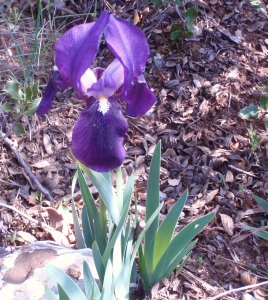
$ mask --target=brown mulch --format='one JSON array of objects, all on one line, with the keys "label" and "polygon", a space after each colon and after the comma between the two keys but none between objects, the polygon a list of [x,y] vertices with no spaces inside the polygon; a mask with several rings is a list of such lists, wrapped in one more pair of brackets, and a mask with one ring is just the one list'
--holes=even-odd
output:
[{"label": "brown mulch", "polygon": [[[174,271],[171,276],[153,289],[152,299],[200,299],[214,296],[228,290],[262,282],[268,278],[268,242],[242,229],[241,223],[256,227],[267,224],[267,215],[252,197],[253,193],[267,200],[268,188],[268,137],[262,118],[249,121],[239,118],[239,110],[252,103],[258,106],[261,93],[259,87],[268,85],[268,32],[267,1],[263,1],[263,10],[254,10],[247,1],[204,0],[200,1],[186,1],[186,8],[193,6],[198,8],[197,26],[200,30],[195,36],[171,40],[170,35],[171,26],[180,22],[180,17],[173,5],[165,5],[159,10],[150,2],[134,1],[103,1],[98,9],[105,8],[119,17],[137,23],[147,36],[151,51],[145,74],[148,84],[157,96],[158,102],[146,116],[138,119],[128,118],[129,129],[124,142],[127,154],[124,164],[126,180],[134,169],[140,215],[142,219],[144,212],[149,165],[155,145],[161,138],[162,144],[161,175],[161,200],[165,202],[162,213],[166,214],[185,189],[189,188],[189,198],[179,221],[177,231],[186,224],[211,211],[216,211],[216,217],[198,237],[198,242],[184,270],[179,274]],[[27,133],[21,137],[13,135],[9,137],[42,185],[49,189],[57,204],[64,202],[70,207],[71,182],[75,171],[75,166],[68,149],[71,143],[72,127],[83,107],[76,99],[73,90],[59,91],[47,117],[31,117]],[[35,219],[47,220],[51,225],[58,222],[57,210],[45,208],[49,205],[47,199],[37,199],[34,185],[18,163],[9,147],[1,140],[0,147],[0,202],[15,207]],[[63,232],[61,237],[55,236],[51,230],[34,226],[27,218],[0,204],[0,246],[8,249],[23,244],[19,240],[11,243],[7,239],[15,230],[29,233],[30,238],[59,240],[65,244],[75,244],[75,239],[70,229]],[[1,89],[11,72],[22,80],[22,71],[16,57],[16,50],[2,17],[0,20],[0,49]],[[19,41],[26,56],[29,52],[30,34],[34,24],[25,18],[37,11],[34,2],[22,12],[22,20],[13,28],[13,35]],[[53,43],[61,33],[56,33],[48,42],[49,53],[44,53],[34,75],[43,89],[52,71],[53,62],[52,51]],[[65,10],[58,8],[55,16],[62,16],[54,22],[60,32],[65,29],[86,19],[69,16],[63,26],[63,16],[70,10],[75,13],[83,13],[84,5],[76,6],[66,2]],[[268,299],[267,285],[231,293],[218,299],[245,299],[244,294],[260,299]],[[262,140],[257,150],[252,152],[248,130],[250,122]],[[14,120],[11,115],[0,112],[1,131],[7,134]],[[99,66],[107,66],[111,57],[103,45],[96,60]],[[77,187],[76,194],[77,208],[81,209],[83,202]],[[19,1],[12,5],[20,10],[27,1]],[[44,38],[51,37],[51,29],[47,26]],[[0,94],[0,104],[7,101],[7,95]],[[7,17],[12,14],[12,8],[5,6]],[[97,197],[95,189],[91,187],[92,193]]]}]

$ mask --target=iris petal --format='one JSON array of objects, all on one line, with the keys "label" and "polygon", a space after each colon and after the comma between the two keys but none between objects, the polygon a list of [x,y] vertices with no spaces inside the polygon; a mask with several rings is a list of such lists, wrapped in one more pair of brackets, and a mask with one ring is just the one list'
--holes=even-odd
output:
[{"label": "iris petal", "polygon": [[60,88],[63,89],[67,87],[65,83],[63,82],[61,77],[58,71],[56,71],[50,79],[45,89],[45,91],[42,99],[40,103],[36,112],[38,115],[42,115],[46,113],[51,108],[52,104],[53,98],[57,92],[59,87]]},{"label": "iris petal", "polygon": [[124,70],[123,65],[118,61],[120,60],[116,59],[106,68],[105,73],[106,73],[113,79],[116,84],[116,90],[120,87],[121,87],[124,81]]},{"label": "iris petal", "polygon": [[156,101],[156,97],[153,92],[149,89],[146,83],[147,82],[136,82],[130,86],[125,97],[121,98],[126,102],[126,114],[133,117],[138,117],[144,115],[152,106]]},{"label": "iris petal", "polygon": [[122,92],[122,96],[125,93],[130,85],[133,78],[138,78],[142,73],[149,54],[149,47],[146,38],[141,30],[129,22],[124,20],[114,18],[112,15],[110,15],[108,24],[104,32],[104,35],[108,46],[114,55],[120,62],[124,68],[124,82]]},{"label": "iris petal", "polygon": [[96,99],[103,97],[108,98],[113,95],[116,90],[116,84],[112,78],[108,74],[104,72],[102,76],[97,82],[93,84],[91,88],[88,89],[87,94],[88,96],[92,96]]},{"label": "iris petal", "polygon": [[67,84],[75,89],[79,97],[82,97],[83,93],[80,80],[82,76],[91,65],[98,49],[101,35],[109,20],[109,13],[104,10],[96,22],[88,23],[79,25],[72,28],[62,35],[55,45],[56,57],[56,64],[60,73]]},{"label": "iris petal", "polygon": [[75,125],[73,132],[72,143],[72,150],[76,158],[90,168],[100,172],[107,172],[120,166],[125,158],[125,151],[123,145],[123,140],[128,128],[127,123],[121,112],[121,107],[116,100],[109,99],[110,105],[109,111],[103,115],[98,109],[99,104],[97,100],[90,98],[85,108],[81,113],[78,120]]},{"label": "iris petal", "polygon": [[84,94],[86,94],[88,89],[89,88],[95,83],[97,82],[97,79],[94,73],[91,69],[87,69],[85,73],[82,76],[80,80],[81,82],[81,88]]}]

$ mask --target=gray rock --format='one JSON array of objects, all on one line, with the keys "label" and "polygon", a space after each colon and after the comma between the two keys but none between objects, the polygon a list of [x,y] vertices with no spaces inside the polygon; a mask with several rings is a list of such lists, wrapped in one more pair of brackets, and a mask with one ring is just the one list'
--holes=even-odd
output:
[{"label": "gray rock", "polygon": [[46,271],[44,266],[46,262],[48,262],[58,267],[65,272],[72,275],[73,280],[84,290],[83,263],[85,261],[87,262],[95,279],[99,279],[98,278],[93,259],[91,249],[84,249],[76,250],[61,246],[51,241],[45,242],[36,242],[32,244],[22,246],[19,250],[2,258],[0,256],[0,299],[11,300],[41,300],[46,299],[44,292],[45,286],[48,286],[56,295],[57,289],[55,285],[51,280]]}]

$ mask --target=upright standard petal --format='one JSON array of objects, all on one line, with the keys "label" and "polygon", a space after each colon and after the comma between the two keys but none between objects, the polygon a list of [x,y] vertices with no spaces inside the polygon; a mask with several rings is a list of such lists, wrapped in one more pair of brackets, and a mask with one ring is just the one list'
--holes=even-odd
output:
[{"label": "upright standard petal", "polygon": [[88,89],[89,88],[93,85],[92,84],[97,82],[97,79],[94,73],[91,69],[87,69],[85,73],[82,76],[80,80],[81,84],[81,89],[84,94],[86,94]]},{"label": "upright standard petal", "polygon": [[93,97],[89,99],[86,107],[81,113],[78,120],[75,125],[73,132],[72,143],[72,150],[76,158],[90,168],[100,172],[107,172],[120,166],[125,158],[125,151],[123,145],[123,140],[128,128],[127,123],[121,112],[121,107],[115,100],[109,99],[110,105],[109,110],[105,115],[98,111],[99,103]]},{"label": "upright standard petal", "polygon": [[75,89],[79,97],[82,97],[83,93],[80,80],[82,76],[90,66],[92,63],[98,50],[100,38],[109,20],[109,15],[107,11],[104,10],[96,22],[88,23],[76,26],[70,29],[62,35],[55,45],[56,57],[56,64],[63,79],[71,86]]},{"label": "upright standard petal", "polygon": [[114,55],[120,62],[124,68],[124,79],[123,88],[121,94],[124,95],[130,85],[133,78],[137,78],[141,75],[144,70],[145,64],[147,60],[149,53],[149,47],[145,36],[141,30],[129,22],[124,20],[118,19],[110,15],[108,24],[104,32],[104,35],[108,46]]},{"label": "upright standard petal", "polygon": [[58,71],[56,71],[50,79],[45,89],[45,91],[42,99],[40,103],[36,112],[38,115],[42,115],[46,113],[51,108],[53,99],[58,90],[58,88],[61,88],[62,89],[67,87],[65,83],[63,82],[61,77]]},{"label": "upright standard petal", "polygon": [[106,73],[111,77],[116,84],[116,90],[120,88],[123,84],[124,80],[124,70],[123,65],[118,61],[120,60],[116,59],[106,68],[105,73]]},{"label": "upright standard petal", "polygon": [[116,89],[116,84],[112,77],[110,76],[105,72],[104,72],[101,78],[95,83],[87,90],[87,94],[89,97],[91,96],[95,98],[95,99],[99,99],[101,97],[109,98],[110,97],[115,93]]}]

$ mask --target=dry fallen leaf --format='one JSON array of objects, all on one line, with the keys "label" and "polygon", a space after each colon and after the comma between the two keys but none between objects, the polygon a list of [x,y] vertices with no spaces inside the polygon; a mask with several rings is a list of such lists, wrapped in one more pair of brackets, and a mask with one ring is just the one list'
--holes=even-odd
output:
[{"label": "dry fallen leaf", "polygon": [[133,18],[133,23],[135,26],[138,22],[139,23],[140,20],[138,11],[136,10],[135,9],[134,20]]},{"label": "dry fallen leaf", "polygon": [[37,201],[36,196],[32,195],[29,195],[28,198],[28,203],[34,205],[36,205],[36,199]]},{"label": "dry fallen leaf", "polygon": [[63,233],[66,237],[68,234],[69,230],[68,225],[63,218],[64,217],[60,214],[58,212],[56,209],[50,207],[46,208],[47,211],[49,216],[50,226],[54,228],[58,231]]},{"label": "dry fallen leaf", "polygon": [[169,185],[173,186],[177,186],[179,184],[180,180],[181,179],[168,179],[168,181]]},{"label": "dry fallen leaf", "polygon": [[23,173],[19,170],[13,167],[9,167],[9,169],[8,169],[10,174],[12,175],[16,175],[21,174]]},{"label": "dry fallen leaf", "polygon": [[42,169],[47,166],[50,166],[50,163],[46,160],[43,160],[39,161],[31,165],[33,167],[37,168]]},{"label": "dry fallen leaf", "polygon": [[61,245],[68,246],[66,247],[70,246],[70,244],[67,238],[62,232],[55,230],[49,230],[45,228],[42,228],[46,231],[50,233],[55,242]]},{"label": "dry fallen leaf", "polygon": [[194,208],[199,208],[203,206],[213,200],[214,198],[217,194],[219,190],[217,189],[212,191],[211,191],[207,193],[205,197],[195,202],[192,206]]},{"label": "dry fallen leaf", "polygon": [[43,136],[43,142],[45,149],[48,154],[52,154],[53,153],[52,148],[52,144],[50,138],[48,134],[44,133]]},{"label": "dry fallen leaf", "polygon": [[229,216],[225,214],[220,214],[221,219],[223,226],[224,230],[231,236],[233,236],[234,224],[233,219]]},{"label": "dry fallen leaf", "polygon": [[228,169],[226,174],[225,181],[228,182],[233,182],[234,181],[234,177],[232,172],[229,170]]},{"label": "dry fallen leaf", "polygon": [[20,237],[27,243],[33,243],[37,240],[36,239],[34,236],[27,232],[22,231],[18,231],[17,234]]}]

